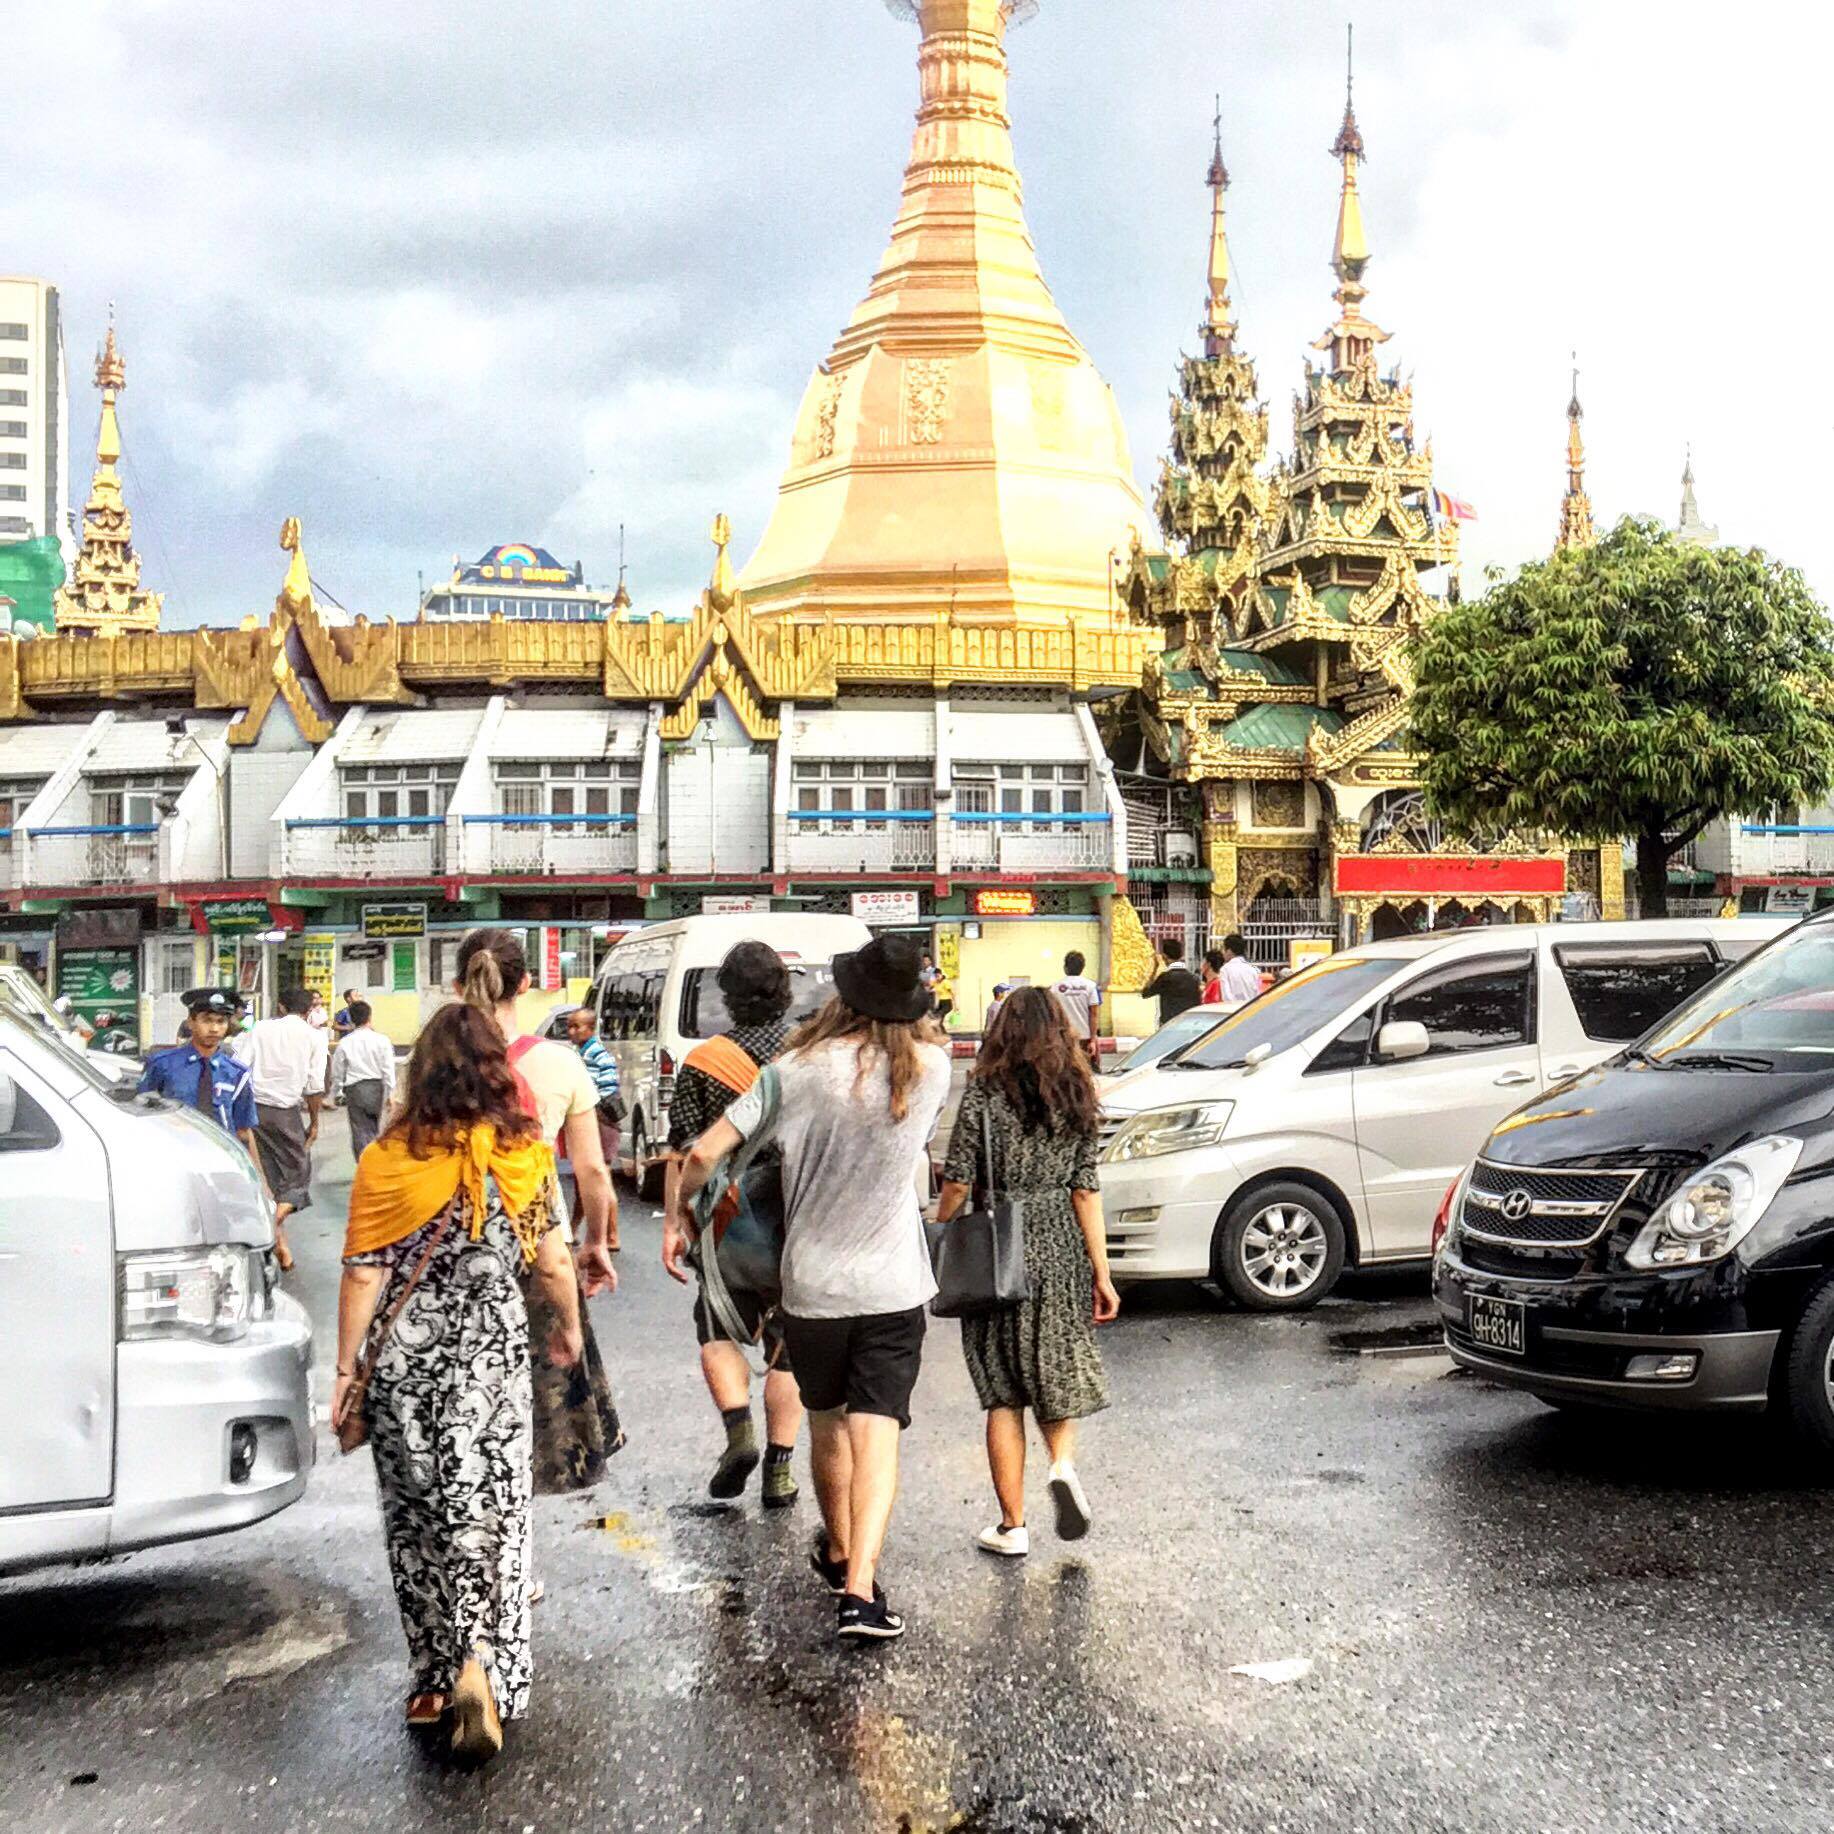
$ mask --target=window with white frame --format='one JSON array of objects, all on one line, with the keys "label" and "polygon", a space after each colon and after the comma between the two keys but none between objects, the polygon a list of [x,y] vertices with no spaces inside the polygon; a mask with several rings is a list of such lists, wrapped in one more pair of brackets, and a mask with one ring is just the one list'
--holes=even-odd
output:
[{"label": "window with white frame", "polygon": [[[933,807],[933,766],[928,760],[795,760],[791,769],[797,812],[832,812],[843,816],[851,812],[929,812]],[[884,821],[843,820],[801,821],[796,826],[825,833],[846,832],[861,829],[883,833],[891,824]]]},{"label": "window with white frame", "polygon": [[[392,765],[345,766],[341,773],[344,818],[348,822],[394,822],[444,817],[461,768],[457,761]],[[379,827],[364,831],[371,836],[388,831]]]},{"label": "window with white frame", "polygon": [[[589,816],[637,816],[640,794],[641,762],[635,759],[597,759],[577,761],[499,761],[495,768],[499,813],[507,816],[542,817]],[[578,831],[574,823],[548,820],[542,824],[562,833]],[[602,827],[612,825],[601,821],[578,826]]]},{"label": "window with white frame", "polygon": [[43,779],[0,779],[0,848],[10,847],[13,829],[43,785]]},{"label": "window with white frame", "polygon": [[[1086,764],[1043,763],[1035,764],[962,765],[956,772],[956,808],[962,812],[996,812],[1006,817],[1080,815],[1089,811],[1089,784]],[[1042,822],[1036,831],[1048,831]]]},{"label": "window with white frame", "polygon": [[188,773],[141,773],[94,778],[90,781],[92,825],[99,827],[154,828],[175,803],[189,779]]}]

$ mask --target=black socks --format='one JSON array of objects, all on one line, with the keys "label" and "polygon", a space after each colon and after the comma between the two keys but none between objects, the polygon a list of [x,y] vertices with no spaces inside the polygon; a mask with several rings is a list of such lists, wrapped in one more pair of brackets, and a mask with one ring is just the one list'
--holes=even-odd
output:
[{"label": "black socks", "polygon": [[789,1463],[793,1457],[794,1445],[780,1445],[773,1443],[768,1445],[765,1461],[767,1468]]},{"label": "black socks", "polygon": [[721,1410],[721,1418],[729,1433],[749,1424],[751,1420],[751,1410],[748,1405]]}]

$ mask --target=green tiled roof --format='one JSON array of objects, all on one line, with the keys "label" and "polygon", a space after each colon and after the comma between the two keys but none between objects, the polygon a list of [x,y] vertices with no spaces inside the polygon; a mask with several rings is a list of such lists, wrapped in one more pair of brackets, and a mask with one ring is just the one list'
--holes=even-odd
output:
[{"label": "green tiled roof", "polygon": [[1341,622],[1348,622],[1350,618],[1350,607],[1353,593],[1351,588],[1340,586],[1325,586],[1314,594],[1317,603],[1334,619]]},{"label": "green tiled roof", "polygon": [[1270,655],[1225,648],[1216,652],[1219,665],[1232,673],[1253,675],[1273,684],[1285,686],[1302,685],[1304,678],[1287,664]]},{"label": "green tiled roof", "polygon": [[1197,670],[1162,667],[1162,678],[1166,685],[1181,692],[1202,692],[1208,685],[1204,676]]},{"label": "green tiled roof", "polygon": [[1291,705],[1263,705],[1250,708],[1242,713],[1223,730],[1222,737],[1225,743],[1244,749],[1302,751],[1314,726],[1329,734],[1335,734],[1345,723],[1342,715],[1333,710]]}]

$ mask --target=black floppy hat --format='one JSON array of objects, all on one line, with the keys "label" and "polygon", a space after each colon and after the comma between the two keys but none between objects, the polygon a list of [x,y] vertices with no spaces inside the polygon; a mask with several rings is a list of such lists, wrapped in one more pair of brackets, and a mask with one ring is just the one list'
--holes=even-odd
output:
[{"label": "black floppy hat", "polygon": [[879,936],[858,950],[835,957],[831,966],[836,990],[848,1006],[864,1016],[887,1023],[914,1023],[930,1011],[933,1003],[931,992],[921,981],[922,948],[915,939],[897,934]]}]

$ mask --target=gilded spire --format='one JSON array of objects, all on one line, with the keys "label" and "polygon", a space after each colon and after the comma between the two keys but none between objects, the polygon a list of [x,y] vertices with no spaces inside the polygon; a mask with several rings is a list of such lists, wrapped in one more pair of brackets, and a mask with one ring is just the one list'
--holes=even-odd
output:
[{"label": "gilded spire", "polygon": [[1583,413],[1577,390],[1576,352],[1572,376],[1572,390],[1567,410],[1569,426],[1567,444],[1567,489],[1563,500],[1556,552],[1589,547],[1596,541],[1590,501],[1584,487],[1584,450],[1581,424]]},{"label": "gilded spire", "polygon": [[1358,185],[1358,164],[1365,155],[1365,145],[1355,117],[1353,90],[1353,38],[1347,36],[1346,106],[1339,133],[1330,150],[1342,166],[1341,196],[1331,265],[1339,283],[1335,296],[1340,312],[1339,320],[1313,347],[1333,350],[1333,369],[1344,371],[1369,358],[1375,345],[1389,336],[1364,317],[1360,306],[1366,294],[1361,278],[1370,256]]},{"label": "gilded spire", "polygon": [[132,545],[131,517],[126,507],[117,470],[123,452],[115,403],[125,384],[125,362],[116,339],[112,304],[106,342],[97,357],[93,379],[101,395],[95,474],[84,512],[82,542],[70,584],[58,590],[54,598],[56,629],[102,634],[158,630],[162,595],[139,590],[140,561]]},{"label": "gilded spire", "polygon": [[632,602],[627,585],[627,567],[625,553],[625,526],[621,523],[619,529],[619,549],[620,555],[617,586],[611,608],[614,613],[623,614],[630,610]]},{"label": "gilded spire", "polygon": [[1225,225],[1225,193],[1230,180],[1222,154],[1220,98],[1218,94],[1214,124],[1214,152],[1206,179],[1212,193],[1212,222],[1209,262],[1209,296],[1204,326],[1205,354],[1214,357],[1231,351],[1236,327],[1228,294],[1230,267]]},{"label": "gilded spire", "polygon": [[1690,446],[1686,452],[1682,482],[1682,495],[1680,513],[1676,532],[1681,541],[1709,546],[1718,540],[1718,527],[1705,524],[1696,501]]}]

